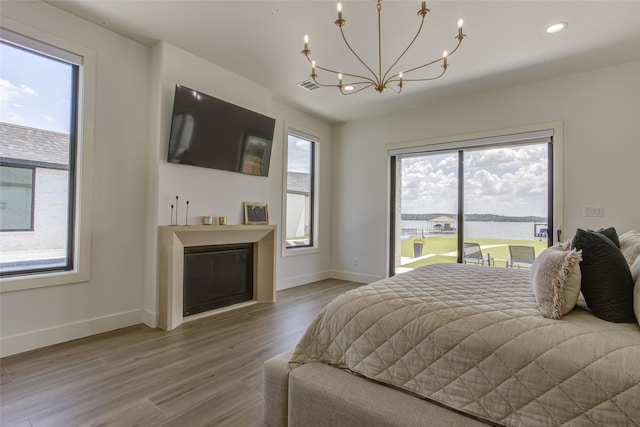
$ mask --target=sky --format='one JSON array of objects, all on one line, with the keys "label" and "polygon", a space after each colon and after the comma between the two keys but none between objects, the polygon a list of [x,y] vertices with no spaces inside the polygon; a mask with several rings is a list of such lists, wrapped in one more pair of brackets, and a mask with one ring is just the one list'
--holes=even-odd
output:
[{"label": "sky", "polygon": [[289,134],[288,139],[288,172],[297,172],[310,173],[310,169],[311,163],[310,154],[311,145],[309,141]]},{"label": "sky", "polygon": [[68,64],[43,56],[26,51],[3,42],[0,46],[0,121],[25,126],[57,132],[68,133],[70,125],[71,85],[72,66]]},{"label": "sky", "polygon": [[[511,216],[547,216],[547,144],[537,144],[524,146],[469,151],[465,151],[464,170],[464,186],[465,214],[493,214]],[[458,178],[457,173],[457,153],[448,153],[402,159],[401,176],[401,213],[457,213]]]}]

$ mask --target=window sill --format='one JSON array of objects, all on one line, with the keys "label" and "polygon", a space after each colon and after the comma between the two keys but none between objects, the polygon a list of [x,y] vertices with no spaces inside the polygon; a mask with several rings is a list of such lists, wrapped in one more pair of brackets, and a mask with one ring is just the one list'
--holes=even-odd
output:
[{"label": "window sill", "polygon": [[76,270],[72,271],[54,272],[19,276],[5,277],[0,279],[0,293],[47,287],[85,282],[89,282],[90,278],[87,268],[85,272]]},{"label": "window sill", "polygon": [[321,251],[316,245],[312,247],[301,247],[297,248],[293,247],[284,247],[282,253],[282,257],[297,256],[306,255],[318,253]]}]

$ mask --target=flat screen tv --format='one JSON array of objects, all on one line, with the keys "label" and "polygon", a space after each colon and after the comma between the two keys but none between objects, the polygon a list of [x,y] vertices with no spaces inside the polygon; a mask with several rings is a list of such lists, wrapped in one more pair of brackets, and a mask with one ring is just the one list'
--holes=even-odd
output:
[{"label": "flat screen tv", "polygon": [[167,158],[168,162],[236,172],[261,176],[268,176],[275,123],[275,119],[246,109],[202,93],[178,84],[175,89],[170,138]]}]

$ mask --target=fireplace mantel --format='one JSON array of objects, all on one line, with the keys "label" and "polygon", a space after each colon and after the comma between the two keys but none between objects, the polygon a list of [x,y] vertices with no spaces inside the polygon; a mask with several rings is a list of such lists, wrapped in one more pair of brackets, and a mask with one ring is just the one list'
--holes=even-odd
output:
[{"label": "fireplace mantel", "polygon": [[254,243],[254,302],[270,302],[275,301],[275,275],[276,225],[197,225],[195,226],[161,226],[159,230],[160,261],[159,278],[159,327],[166,330],[171,330],[183,323],[183,289],[184,247],[232,244],[237,243]]}]

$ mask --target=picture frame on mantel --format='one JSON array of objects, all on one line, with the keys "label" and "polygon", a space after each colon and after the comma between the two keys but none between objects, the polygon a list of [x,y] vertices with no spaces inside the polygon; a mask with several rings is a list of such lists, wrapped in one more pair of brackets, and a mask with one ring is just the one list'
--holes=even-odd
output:
[{"label": "picture frame on mantel", "polygon": [[259,224],[269,224],[268,215],[268,207],[267,203],[255,202],[244,202],[244,224],[248,225]]}]

